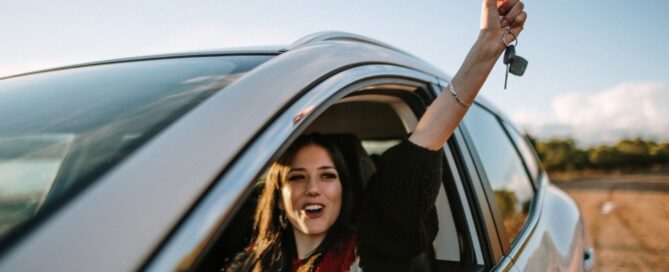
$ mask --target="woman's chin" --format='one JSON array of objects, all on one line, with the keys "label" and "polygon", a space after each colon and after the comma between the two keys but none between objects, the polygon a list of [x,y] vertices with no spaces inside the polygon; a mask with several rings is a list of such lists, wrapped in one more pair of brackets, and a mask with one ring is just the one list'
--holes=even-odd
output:
[{"label": "woman's chin", "polygon": [[324,235],[327,231],[329,227],[325,224],[320,224],[313,222],[315,223],[309,224],[305,224],[305,226],[297,229],[300,232],[305,235],[312,236],[317,236]]}]

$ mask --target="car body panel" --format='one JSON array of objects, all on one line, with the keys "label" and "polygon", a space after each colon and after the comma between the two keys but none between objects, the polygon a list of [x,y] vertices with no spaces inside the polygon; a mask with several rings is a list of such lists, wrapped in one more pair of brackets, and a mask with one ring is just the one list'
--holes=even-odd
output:
[{"label": "car body panel", "polygon": [[[550,183],[547,173],[543,170],[534,184],[538,184],[535,189],[535,194],[529,215],[522,230],[510,245],[507,241],[507,235],[502,224],[503,220],[500,214],[496,214],[497,208],[493,198],[480,195],[478,197],[482,207],[487,205],[492,210],[493,218],[488,220],[496,223],[494,228],[488,227],[489,232],[497,230],[497,236],[488,234],[491,240],[498,239],[504,252],[498,252],[496,246],[492,244],[493,258],[499,258],[497,254],[505,255],[495,268],[495,270],[504,271],[509,270],[508,259],[521,271],[542,271],[546,270],[567,271],[579,271],[590,269],[584,262],[583,256],[587,250],[591,250],[579,208],[571,197],[561,190]],[[512,123],[487,102],[481,103],[477,98],[477,103],[508,124]],[[483,187],[489,186],[486,179],[482,179]],[[515,146],[519,144],[509,139],[508,140]],[[492,195],[492,189],[488,189],[488,195]],[[469,141],[465,140],[463,145],[466,146]],[[465,139],[473,137],[469,134]],[[477,184],[473,177],[472,183]],[[468,134],[466,128],[463,133]]]},{"label": "car body panel", "polygon": [[584,254],[589,246],[585,233],[585,227],[577,205],[571,197],[561,190],[548,182],[544,175],[540,192],[544,200],[542,204],[539,219],[535,228],[530,236],[524,238],[525,243],[522,248],[518,248],[510,254],[514,260],[514,264],[522,271],[536,271],[540,270],[563,271],[581,271],[585,270],[584,261]]}]

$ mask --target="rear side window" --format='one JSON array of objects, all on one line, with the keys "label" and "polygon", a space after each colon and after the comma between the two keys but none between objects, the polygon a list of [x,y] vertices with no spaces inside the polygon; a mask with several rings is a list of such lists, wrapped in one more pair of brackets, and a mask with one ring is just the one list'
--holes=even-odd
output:
[{"label": "rear side window", "polygon": [[532,178],[536,178],[536,177],[539,172],[539,165],[536,158],[535,154],[532,148],[529,144],[527,140],[514,128],[510,124],[504,123],[505,126],[517,148],[524,161],[527,168],[528,172]]},{"label": "rear side window", "polygon": [[527,219],[534,193],[530,180],[523,166],[522,161],[504,130],[501,124],[495,116],[487,111],[477,106],[473,106],[465,117],[464,121],[473,143],[474,149],[482,163],[481,167],[494,194],[494,200],[503,219],[503,224],[508,237],[510,244],[519,233]]}]

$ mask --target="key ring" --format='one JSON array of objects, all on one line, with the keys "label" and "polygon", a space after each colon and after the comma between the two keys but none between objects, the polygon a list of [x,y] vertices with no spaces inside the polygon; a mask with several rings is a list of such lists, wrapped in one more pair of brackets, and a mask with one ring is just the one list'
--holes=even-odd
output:
[{"label": "key ring", "polygon": [[502,40],[505,45],[505,46],[509,46],[510,42],[509,44],[506,40],[506,36],[509,35],[513,36],[515,42],[514,46],[517,46],[518,42],[517,36],[511,32],[510,27],[507,27],[506,29],[507,33],[504,34],[502,38]]}]

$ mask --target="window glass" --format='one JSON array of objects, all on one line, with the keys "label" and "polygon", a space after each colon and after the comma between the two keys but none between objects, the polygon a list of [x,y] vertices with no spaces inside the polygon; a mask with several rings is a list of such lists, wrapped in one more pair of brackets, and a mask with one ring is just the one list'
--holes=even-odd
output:
[{"label": "window glass", "polygon": [[214,93],[220,90],[252,68],[267,60],[270,56],[224,56],[220,57],[194,57],[124,62],[89,66],[39,73],[0,80],[0,149],[0,240],[25,222],[76,194],[75,188],[80,188],[92,182],[190,109]]},{"label": "window glass", "polygon": [[400,140],[385,140],[381,141],[377,140],[362,140],[362,145],[369,155],[377,155],[379,156],[388,149],[400,143]]},{"label": "window glass", "polygon": [[450,204],[443,185],[442,185],[437,196],[435,205],[438,217],[439,229],[433,244],[435,257],[437,260],[452,261],[460,261],[460,242]]},{"label": "window glass", "polygon": [[511,125],[504,123],[506,128],[518,149],[524,161],[530,175],[535,179],[539,171],[539,167],[533,150],[528,143],[528,141],[515,129]]},{"label": "window glass", "polygon": [[496,117],[478,106],[473,106],[469,111],[464,120],[466,128],[470,135],[486,176],[494,192],[494,198],[503,218],[505,228],[510,242],[515,239],[527,219],[534,193],[532,186],[519,156]]}]

